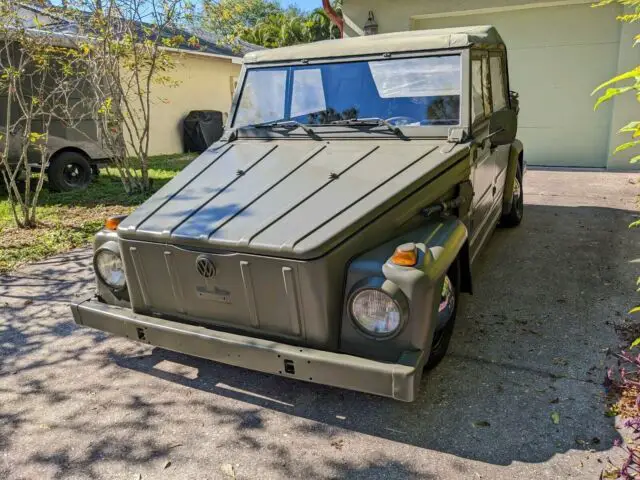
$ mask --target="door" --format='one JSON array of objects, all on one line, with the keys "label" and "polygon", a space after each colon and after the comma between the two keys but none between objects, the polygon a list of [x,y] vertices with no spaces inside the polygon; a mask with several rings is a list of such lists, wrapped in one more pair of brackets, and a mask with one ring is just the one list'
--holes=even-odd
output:
[{"label": "door", "polygon": [[593,112],[594,99],[590,94],[596,86],[616,74],[620,39],[620,26],[615,17],[622,11],[618,4],[599,8],[591,8],[590,4],[551,6],[551,1],[534,8],[531,1],[532,8],[503,7],[505,11],[465,15],[458,12],[454,16],[416,20],[417,28],[425,29],[479,25],[494,25],[506,43],[509,63],[510,88],[520,93],[520,108],[518,137],[524,144],[527,163],[533,165],[588,167],[605,167],[609,153],[609,140],[612,105],[605,105]]},{"label": "door", "polygon": [[[500,51],[491,51],[489,54],[489,73],[492,112],[496,112],[508,108],[508,83],[504,53]],[[494,207],[501,208],[503,193],[505,188],[506,174],[510,156],[511,145],[503,145],[494,147],[493,152],[495,164],[495,184]],[[496,207],[495,203],[500,203]]]},{"label": "door", "polygon": [[489,56],[487,51],[473,51],[471,61],[471,111],[472,133],[475,143],[471,153],[471,175],[474,193],[471,217],[471,235],[470,246],[472,259],[476,254],[493,227],[491,219],[495,201],[496,158],[496,153],[487,137],[489,133],[489,122],[492,111],[490,85],[489,62]]}]

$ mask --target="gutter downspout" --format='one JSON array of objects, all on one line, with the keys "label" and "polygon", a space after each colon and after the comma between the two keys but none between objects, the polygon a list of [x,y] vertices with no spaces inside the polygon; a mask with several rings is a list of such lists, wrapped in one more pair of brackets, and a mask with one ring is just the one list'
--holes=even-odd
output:
[{"label": "gutter downspout", "polygon": [[340,38],[344,38],[344,21],[342,18],[335,10],[332,6],[329,0],[322,0],[323,9],[326,13],[330,19],[338,28],[340,32]]}]

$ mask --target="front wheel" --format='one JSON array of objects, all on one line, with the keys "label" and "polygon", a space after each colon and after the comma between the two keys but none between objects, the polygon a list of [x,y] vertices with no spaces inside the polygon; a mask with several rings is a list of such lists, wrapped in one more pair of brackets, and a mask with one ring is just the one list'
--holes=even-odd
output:
[{"label": "front wheel", "polygon": [[524,211],[524,203],[523,180],[522,167],[518,161],[516,176],[514,180],[512,205],[510,211],[506,214],[502,216],[500,224],[505,227],[516,227],[522,222]]},{"label": "front wheel", "polygon": [[437,366],[445,356],[454,330],[458,307],[460,290],[459,262],[455,261],[444,278],[438,310],[438,315],[436,329],[432,344],[429,358],[425,366],[425,370],[430,370]]}]

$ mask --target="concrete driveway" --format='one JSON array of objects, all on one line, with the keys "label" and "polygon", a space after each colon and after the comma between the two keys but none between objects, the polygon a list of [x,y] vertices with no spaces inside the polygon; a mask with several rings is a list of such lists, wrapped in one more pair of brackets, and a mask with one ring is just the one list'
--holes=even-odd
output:
[{"label": "concrete driveway", "polygon": [[[612,420],[604,415],[602,384],[607,349],[619,346],[616,327],[624,322],[637,272],[627,263],[638,251],[637,233],[628,231],[639,175],[592,172],[529,171],[526,181],[526,211],[524,224],[516,230],[498,230],[475,268],[475,295],[464,299],[450,354],[438,368],[424,377],[420,398],[412,404],[266,375],[179,355],[74,326],[66,303],[91,291],[90,251],[81,250],[31,265],[0,279],[0,479],[88,478],[107,479],[220,479],[349,478],[494,479],[597,478],[607,459],[619,455],[611,445],[617,435]],[[552,413],[559,413],[559,424],[552,421]]]}]

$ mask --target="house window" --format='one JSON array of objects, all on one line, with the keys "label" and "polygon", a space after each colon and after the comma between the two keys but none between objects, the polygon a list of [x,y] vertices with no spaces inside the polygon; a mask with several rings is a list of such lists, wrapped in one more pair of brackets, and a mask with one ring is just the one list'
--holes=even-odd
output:
[{"label": "house window", "polygon": [[490,67],[493,111],[501,110],[507,106],[506,93],[504,81],[502,56],[499,54],[492,54],[490,58]]}]

